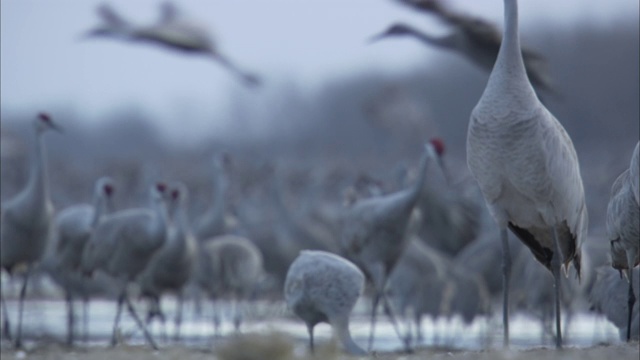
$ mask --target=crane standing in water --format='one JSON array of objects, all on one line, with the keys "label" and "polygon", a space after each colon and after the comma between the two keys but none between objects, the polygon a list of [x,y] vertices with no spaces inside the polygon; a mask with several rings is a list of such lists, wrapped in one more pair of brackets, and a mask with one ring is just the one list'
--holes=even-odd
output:
[{"label": "crane standing in water", "polygon": [[527,76],[522,56],[518,31],[518,0],[504,0],[504,14],[505,24],[503,38],[495,64],[486,87],[470,118],[467,140],[467,157],[468,165],[482,192],[489,210],[500,229],[503,248],[503,308],[504,342],[508,345],[508,293],[511,268],[507,229],[511,230],[531,251],[538,261],[551,271],[554,278],[556,323],[556,347],[562,347],[560,307],[560,268],[572,263],[580,275],[580,246],[587,234],[587,211],[577,155],[570,137],[560,123],[540,102]]},{"label": "crane standing in water", "polygon": [[[47,245],[47,241],[52,231],[53,215],[54,210],[50,197],[46,161],[46,149],[43,145],[42,135],[49,130],[62,131],[47,113],[39,113],[34,124],[36,137],[34,144],[34,152],[31,160],[29,178],[25,188],[13,198],[2,204],[0,234],[0,266],[11,275],[16,268],[23,265],[27,267],[19,297],[18,324],[15,342],[16,348],[22,348],[22,320],[24,300],[26,293],[27,283],[33,266],[43,258]],[[6,303],[2,296],[3,310],[5,314],[3,328],[3,334],[10,339],[10,328]]]}]

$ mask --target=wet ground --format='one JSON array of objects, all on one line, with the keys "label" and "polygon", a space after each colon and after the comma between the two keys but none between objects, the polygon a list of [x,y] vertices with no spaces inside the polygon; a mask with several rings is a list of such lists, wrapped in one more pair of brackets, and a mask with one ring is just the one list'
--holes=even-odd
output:
[{"label": "wet ground", "polygon": [[[224,318],[218,336],[214,335],[214,327],[210,311],[202,311],[208,316],[196,314],[192,301],[185,305],[180,342],[171,340],[175,330],[171,317],[175,309],[175,301],[163,301],[163,306],[169,317],[165,329],[156,321],[150,328],[161,349],[158,353],[150,349],[130,315],[124,312],[118,334],[121,344],[115,348],[108,347],[115,310],[115,302],[104,300],[92,301],[89,308],[89,337],[86,342],[82,339],[81,303],[76,304],[77,321],[76,325],[77,347],[71,351],[62,345],[66,335],[66,303],[61,300],[29,300],[25,306],[24,329],[26,352],[16,352],[6,340],[2,344],[3,357],[25,357],[39,359],[77,359],[127,358],[128,354],[135,358],[174,359],[197,359],[202,356],[210,359],[220,350],[229,345],[230,340],[238,340],[230,320]],[[511,320],[511,352],[502,354],[502,329],[498,318],[480,319],[468,326],[463,325],[459,319],[431,321],[425,318],[422,328],[424,339],[416,345],[417,355],[399,355],[402,345],[388,319],[381,317],[376,328],[376,339],[373,350],[381,358],[414,359],[426,354],[459,357],[465,354],[504,356],[510,358],[541,351],[555,358],[557,354],[553,348],[553,339],[544,333],[539,322],[518,313]],[[242,327],[242,334],[253,338],[247,345],[238,347],[245,350],[258,343],[264,337],[276,336],[277,340],[268,340],[271,345],[281,342],[283,348],[291,347],[291,359],[307,354],[307,332],[304,324],[288,312],[284,304],[277,302],[253,302],[247,309],[246,320]],[[572,349],[571,354],[581,354],[580,358],[590,358],[581,352],[593,350],[599,354],[620,351],[622,358],[635,354],[638,359],[638,343],[630,347],[619,340],[617,330],[604,319],[588,314],[581,314],[574,317],[565,331],[565,346]],[[352,318],[351,329],[355,342],[366,348],[370,328],[366,301],[360,301]],[[330,326],[321,324],[316,327],[316,344],[325,351],[325,357],[332,358],[339,354],[332,341]],[[7,303],[11,321],[15,325],[17,306],[16,299],[9,299]],[[224,303],[219,306],[221,314],[229,314],[230,304]],[[142,314],[146,304],[136,301],[137,310]],[[400,330],[405,331],[407,326],[403,323]]]}]

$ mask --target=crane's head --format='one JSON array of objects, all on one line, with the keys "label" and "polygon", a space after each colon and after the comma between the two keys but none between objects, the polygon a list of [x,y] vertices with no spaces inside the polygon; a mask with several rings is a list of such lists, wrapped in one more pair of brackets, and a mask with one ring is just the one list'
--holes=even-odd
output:
[{"label": "crane's head", "polygon": [[429,143],[433,148],[435,152],[438,157],[442,157],[444,155],[445,151],[445,147],[444,142],[441,138],[437,137],[433,137],[429,142]]},{"label": "crane's head", "polygon": [[151,187],[150,192],[152,203],[159,202],[163,202],[168,199],[169,199],[169,195],[168,186],[163,182],[157,182]]},{"label": "crane's head", "polygon": [[129,22],[123,18],[112,8],[106,4],[101,4],[97,9],[97,14],[102,20],[101,24],[88,31],[83,34],[80,39],[99,37],[120,37],[125,38],[129,36],[131,31],[131,26]]},{"label": "crane's head", "polygon": [[443,160],[443,156],[445,152],[445,147],[444,142],[440,137],[435,137],[430,139],[426,146],[429,153],[436,161],[439,167],[443,173],[443,175],[448,184],[450,181],[450,176]]},{"label": "crane's head", "polygon": [[42,112],[37,115],[35,124],[37,133],[42,133],[49,130],[53,130],[59,132],[63,132],[62,128],[58,124],[53,121],[51,116],[48,113]]},{"label": "crane's head", "polygon": [[392,25],[386,30],[378,34],[373,36],[369,39],[369,43],[375,42],[392,36],[401,36],[414,34],[415,30],[411,27],[405,24],[397,23]]},{"label": "crane's head", "polygon": [[104,177],[100,178],[96,183],[96,192],[106,197],[111,197],[113,194],[115,190],[114,181],[109,177]]},{"label": "crane's head", "polygon": [[168,210],[170,218],[174,218],[177,209],[181,206],[185,206],[188,196],[188,189],[184,183],[180,182],[176,182],[176,183],[172,185],[170,189],[167,190],[168,204]]}]

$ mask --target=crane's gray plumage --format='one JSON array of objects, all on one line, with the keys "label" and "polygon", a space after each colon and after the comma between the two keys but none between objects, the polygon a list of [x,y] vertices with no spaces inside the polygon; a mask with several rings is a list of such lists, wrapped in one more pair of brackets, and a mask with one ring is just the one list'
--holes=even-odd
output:
[{"label": "crane's gray plumage", "polygon": [[349,329],[349,317],[352,310],[363,291],[365,278],[361,270],[349,261],[337,255],[328,252],[316,250],[303,250],[291,265],[287,273],[284,289],[284,296],[288,306],[293,312],[305,322],[309,333],[311,351],[314,349],[313,329],[319,322],[328,322],[332,327],[335,335],[339,340],[346,351],[355,355],[366,355],[365,351],[353,341]]},{"label": "crane's gray plumage", "polygon": [[[198,265],[196,275],[199,286],[213,299],[221,297],[230,297],[234,305],[241,305],[241,302],[251,295],[257,284],[263,277],[264,273],[263,266],[263,258],[262,254],[255,244],[248,239],[237,235],[222,235],[200,243],[197,258]],[[243,316],[242,310],[237,307],[234,316],[234,327],[239,330]],[[217,328],[219,319],[215,319]]]},{"label": "crane's gray plumage", "polygon": [[138,281],[142,295],[150,299],[150,309],[147,314],[147,324],[157,315],[164,324],[165,318],[160,306],[161,296],[167,292],[175,293],[178,299],[178,307],[175,318],[176,330],[174,338],[178,340],[182,317],[183,289],[187,284],[193,273],[195,266],[196,246],[196,240],[191,232],[187,217],[186,209],[188,204],[188,188],[182,183],[176,183],[169,192],[168,210],[172,220],[172,224],[169,228],[166,240],[160,249],[155,252],[144,270],[139,276]]},{"label": "crane's gray plumage", "polygon": [[[46,151],[41,137],[47,130],[62,130],[51,118],[48,114],[40,113],[35,120],[35,129],[34,152],[31,159],[29,178],[24,189],[15,196],[2,205],[1,213],[0,240],[0,267],[12,275],[14,268],[24,265],[28,266],[20,294],[19,301],[18,325],[15,343],[16,347],[21,348],[22,318],[23,306],[29,274],[33,265],[41,260],[45,253],[47,246],[47,241],[52,233],[53,207],[50,196],[46,162]],[[8,317],[4,317],[3,332],[10,339],[10,330]],[[4,296],[2,300],[4,305]]]},{"label": "crane's gray plumage", "polygon": [[504,307],[505,343],[508,343],[508,276],[510,265],[508,254],[507,228],[517,235],[529,248],[538,261],[551,270],[556,280],[556,330],[558,334],[556,346],[561,347],[559,296],[559,271],[562,264],[566,268],[572,262],[580,274],[580,246],[587,233],[587,212],[577,156],[571,140],[562,126],[538,99],[527,77],[520,49],[517,4],[517,0],[504,0],[505,25],[503,39],[496,62],[483,95],[472,112],[468,130],[467,145],[467,159],[470,170],[478,183],[491,213],[502,232],[502,240],[505,253],[505,292]]},{"label": "crane's gray plumage", "polygon": [[636,202],[640,205],[640,196],[639,192],[640,182],[639,169],[640,165],[640,140],[636,145],[631,159],[630,168],[630,178],[632,191],[634,195]]},{"label": "crane's gray plumage", "polygon": [[[627,281],[623,278],[619,276],[619,273],[609,266],[601,266],[596,269],[596,278],[592,287],[588,295],[593,309],[604,316],[619,329],[620,339],[627,339],[627,337],[638,340],[640,333],[640,307],[635,307],[632,312],[632,319],[630,328],[628,320],[629,309],[628,296],[623,295],[628,287]],[[635,279],[640,278],[640,270],[637,268],[633,269]],[[636,298],[638,295],[638,288],[634,289]]]},{"label": "crane's gray plumage", "polygon": [[87,305],[91,285],[87,284],[92,280],[81,277],[79,269],[85,245],[89,241],[93,231],[104,215],[112,211],[112,197],[114,190],[114,184],[112,179],[108,177],[102,177],[96,181],[94,188],[91,204],[78,204],[63,209],[55,218],[55,227],[51,246],[52,250],[45,256],[44,267],[48,272],[53,280],[63,288],[68,306],[68,324],[67,345],[73,346],[74,325],[73,302],[74,297],[82,297]]},{"label": "crane's gray plumage", "polygon": [[633,183],[639,181],[631,179],[631,169],[626,169],[615,181],[612,187],[610,200],[608,204],[606,221],[608,237],[611,244],[611,250],[612,266],[616,269],[627,272],[629,281],[628,298],[628,325],[627,340],[630,340],[630,328],[632,312],[636,299],[633,287],[633,268],[640,264],[640,207],[633,192]]},{"label": "crane's gray plumage", "polygon": [[[420,220],[419,232],[421,240],[426,241],[427,245],[454,257],[462,248],[473,241],[477,236],[482,225],[483,209],[480,193],[476,184],[471,185],[460,182],[453,184],[444,162],[445,144],[440,138],[432,138],[430,142],[435,150],[436,160],[433,167],[437,167],[442,176],[429,176],[430,180],[424,184],[421,196],[416,207],[419,212]],[[431,174],[431,166],[427,171]],[[435,181],[440,178],[444,181]]]},{"label": "crane's gray plumage", "polygon": [[[433,36],[406,24],[398,23],[391,25],[387,30],[372,39],[376,40],[392,36],[411,36],[428,45],[450,50],[458,53],[489,73],[494,66],[499,50],[502,39],[501,33],[494,24],[479,18],[454,12],[446,8],[437,0],[405,1],[401,1],[401,3],[419,11],[435,15],[453,28],[451,32],[443,36]],[[521,51],[528,77],[535,88],[546,92],[553,93],[553,85],[547,67],[546,59],[531,49],[523,48]]]},{"label": "crane's gray plumage", "polygon": [[[388,276],[405,249],[407,242],[405,234],[412,212],[420,197],[426,176],[426,169],[429,158],[435,158],[435,150],[430,142],[425,147],[420,160],[418,177],[414,185],[408,188],[388,195],[368,198],[359,201],[345,209],[342,221],[342,232],[341,245],[346,256],[360,267],[373,284],[375,294],[373,300],[371,333],[368,348],[372,348],[375,319],[378,302],[382,298],[385,309],[390,310],[384,290]],[[395,320],[390,313],[391,318],[395,326]]]},{"label": "crane's gray plumage", "polygon": [[[415,236],[410,239],[406,249],[389,276],[385,291],[391,303],[401,316],[406,316],[408,312],[412,313],[416,331],[417,340],[421,341],[423,337],[421,329],[422,317],[426,315],[434,319],[445,313],[446,299],[453,289],[452,284],[447,278],[447,265],[443,257],[438,255],[421,240]],[[413,341],[413,335],[409,331],[406,335],[407,342]]]},{"label": "crane's gray plumage", "polygon": [[117,328],[123,303],[126,301],[128,310],[142,329],[147,339],[153,347],[158,348],[132,307],[128,297],[126,284],[135,281],[137,277],[145,268],[156,251],[162,247],[166,239],[168,222],[165,205],[166,187],[165,183],[155,183],[150,190],[150,208],[139,208],[122,210],[105,217],[96,227],[89,242],[84,249],[81,264],[81,268],[84,273],[90,274],[96,270],[101,270],[122,281],[123,285],[118,301],[118,305],[111,342],[115,345]]},{"label": "crane's gray plumage", "polygon": [[163,2],[160,6],[160,17],[155,23],[148,25],[136,25],[126,20],[110,7],[103,3],[98,9],[98,15],[102,18],[102,23],[87,33],[87,36],[95,36],[110,37],[123,40],[137,41],[155,44],[186,53],[193,53],[202,54],[212,58],[242,80],[247,85],[254,86],[260,83],[259,77],[242,70],[219,51],[218,47],[210,33],[203,24],[197,22],[184,15],[172,2]]}]

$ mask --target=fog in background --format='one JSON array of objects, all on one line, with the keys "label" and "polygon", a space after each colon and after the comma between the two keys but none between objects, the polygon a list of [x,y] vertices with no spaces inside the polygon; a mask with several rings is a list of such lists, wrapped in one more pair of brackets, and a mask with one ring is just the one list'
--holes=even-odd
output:
[{"label": "fog in background", "polygon": [[[458,180],[468,176],[465,155],[466,130],[471,111],[484,89],[488,74],[457,54],[426,47],[410,39],[392,39],[369,45],[366,40],[396,21],[404,21],[437,34],[448,30],[432,18],[413,12],[390,1],[235,1],[175,1],[186,13],[210,23],[228,56],[263,78],[264,85],[256,90],[245,88],[217,64],[196,56],[187,56],[151,46],[117,42],[109,39],[79,40],[81,34],[99,21],[95,13],[96,1],[26,1],[10,0],[1,2],[1,71],[2,169],[1,196],[3,201],[16,193],[26,181],[33,134],[31,122],[37,112],[45,110],[65,127],[65,134],[45,134],[54,205],[61,207],[88,199],[96,177],[112,175],[119,185],[118,204],[123,207],[141,203],[146,193],[145,185],[157,178],[186,181],[192,189],[194,212],[208,205],[211,173],[210,159],[213,152],[228,151],[234,158],[234,179],[245,184],[260,182],[262,169],[274,159],[287,164],[290,172],[339,181],[325,193],[337,201],[341,187],[363,172],[383,181],[387,190],[395,188],[397,170],[416,163],[425,139],[441,135],[447,146],[446,161]],[[603,226],[610,187],[616,177],[629,163],[631,152],[639,136],[639,35],[637,1],[523,0],[520,7],[523,42],[547,57],[558,95],[545,97],[545,103],[567,129],[577,149],[585,184],[592,228]],[[151,22],[156,15],[158,1],[111,1],[114,7],[134,22]],[[502,1],[497,0],[451,1],[454,8],[502,23]],[[239,198],[243,187],[236,185]]]}]

